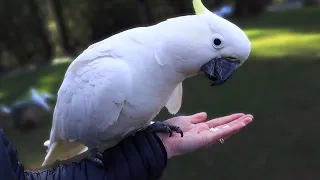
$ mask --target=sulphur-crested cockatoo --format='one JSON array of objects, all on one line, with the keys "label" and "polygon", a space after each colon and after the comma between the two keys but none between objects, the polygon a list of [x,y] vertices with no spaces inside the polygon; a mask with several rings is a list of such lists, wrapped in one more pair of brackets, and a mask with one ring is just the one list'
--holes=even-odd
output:
[{"label": "sulphur-crested cockatoo", "polygon": [[202,4],[201,0],[194,0],[193,4],[196,14],[172,18],[151,26],[130,29],[114,35],[90,46],[73,61],[68,68],[58,94],[57,102],[54,111],[52,128],[50,133],[49,150],[42,165],[48,165],[57,160],[65,160],[86,151],[86,158],[92,161],[98,165],[102,165],[102,156],[99,151],[113,146],[125,137],[141,129],[146,127],[155,132],[177,132],[182,134],[181,130],[177,127],[160,122],[156,122],[150,125],[151,121],[165,106],[172,115],[179,111],[182,100],[182,82],[187,78],[203,73],[213,80],[213,85],[221,84],[230,78],[233,72],[248,59],[251,49],[251,44],[246,34],[236,25],[212,13]]}]

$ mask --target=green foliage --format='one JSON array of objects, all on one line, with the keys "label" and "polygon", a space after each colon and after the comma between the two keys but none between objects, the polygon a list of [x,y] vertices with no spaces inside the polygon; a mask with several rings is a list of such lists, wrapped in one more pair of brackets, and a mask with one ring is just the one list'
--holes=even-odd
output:
[{"label": "green foliage", "polygon": [[[0,52],[1,66],[4,70],[13,69],[30,65],[47,64],[52,60],[54,56],[68,55],[75,56],[90,44],[120,31],[134,26],[143,25],[144,16],[152,16],[152,21],[147,23],[152,23],[160,21],[176,15],[192,14],[193,10],[191,1],[179,0],[175,1],[167,0],[147,0],[141,1],[139,11],[137,1],[119,0],[50,0],[46,1],[38,0],[0,0],[0,20],[3,24],[0,30]],[[238,1],[236,6],[240,8],[241,12],[251,12],[254,8],[247,8],[256,5],[257,0],[245,0],[239,4]],[[203,0],[204,3],[210,10],[218,4],[231,2],[228,0],[217,1]],[[143,12],[140,7],[145,5],[144,9],[150,8],[150,12]],[[258,0],[260,5],[269,0]]]},{"label": "green foliage", "polygon": [[49,40],[46,33],[45,26],[44,18],[41,12],[41,7],[37,4],[36,0],[28,0],[24,1],[18,0],[0,0],[0,21],[2,24],[0,30],[0,52],[1,64],[3,68],[6,68],[18,64],[23,65],[28,64],[28,60],[32,60],[33,62],[38,63],[43,61],[43,59],[50,59],[52,54],[51,47]]},{"label": "green foliage", "polygon": [[[249,60],[239,69],[231,80],[222,86],[213,88],[209,86],[210,82],[203,77],[188,79],[184,84],[184,97],[181,114],[189,114],[204,111],[208,113],[210,118],[237,112],[252,113],[255,117],[254,122],[242,132],[230,138],[222,145],[215,145],[211,148],[192,154],[170,160],[163,178],[167,180],[176,179],[190,180],[199,179],[203,180],[222,179],[235,180],[254,179],[265,180],[276,179],[287,180],[314,179],[319,176],[320,148],[318,141],[319,122],[320,82],[318,76],[320,69],[319,49],[320,45],[320,23],[316,24],[320,8],[308,8],[279,12],[267,13],[259,17],[250,18],[245,20],[237,20],[236,24],[245,29],[252,43],[253,50]],[[8,104],[17,98],[25,96],[31,86],[54,93],[58,90],[68,64],[66,63],[43,68],[20,75],[1,79],[0,97],[2,101]],[[23,134],[14,130],[4,131],[17,149],[20,155],[20,160],[25,163],[27,168],[34,168],[40,165],[44,157],[45,151],[42,143],[48,139],[52,119],[48,118],[47,123],[44,127],[32,132]],[[162,120],[170,116],[163,110],[157,119]],[[156,14],[157,18],[162,14],[160,10]]]},{"label": "green foliage", "polygon": [[[136,1],[120,0],[114,0],[110,1],[102,0],[52,0],[48,1],[34,0],[28,0],[24,1],[20,0],[0,0],[0,20],[3,24],[0,30],[0,56],[1,62],[0,64],[2,68],[11,68],[24,67],[28,64],[38,64],[52,60],[53,55],[76,55],[92,43],[100,40],[122,30],[138,25],[142,25],[138,13]],[[156,0],[149,3],[156,20],[163,19],[173,14],[166,3],[160,0]],[[56,3],[61,7],[61,11],[57,11],[52,4]],[[65,49],[67,44],[71,49]],[[63,17],[60,21],[59,14]]]}]

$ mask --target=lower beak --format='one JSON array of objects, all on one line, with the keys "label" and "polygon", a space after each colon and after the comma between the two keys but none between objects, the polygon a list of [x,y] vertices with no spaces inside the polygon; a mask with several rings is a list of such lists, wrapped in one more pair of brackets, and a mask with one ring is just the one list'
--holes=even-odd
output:
[{"label": "lower beak", "polygon": [[213,59],[205,64],[201,67],[201,71],[203,71],[210,80],[214,81],[214,82],[211,86],[223,84],[225,82],[229,79],[237,68],[239,63],[238,61],[232,60],[228,58],[215,58],[217,59]]}]

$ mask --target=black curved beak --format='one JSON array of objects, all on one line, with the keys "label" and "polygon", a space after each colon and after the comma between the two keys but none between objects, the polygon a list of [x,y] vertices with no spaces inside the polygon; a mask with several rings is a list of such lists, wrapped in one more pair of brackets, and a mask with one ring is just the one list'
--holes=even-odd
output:
[{"label": "black curved beak", "polygon": [[230,58],[215,58],[217,59],[213,59],[205,64],[201,67],[201,71],[203,71],[210,80],[214,81],[214,82],[211,86],[223,84],[225,82],[229,79],[237,68],[239,63],[240,62]]}]

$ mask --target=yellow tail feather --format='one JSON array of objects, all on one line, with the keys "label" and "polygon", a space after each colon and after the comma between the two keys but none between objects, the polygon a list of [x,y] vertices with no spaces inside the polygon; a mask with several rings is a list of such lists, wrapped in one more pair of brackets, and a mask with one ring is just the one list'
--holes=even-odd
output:
[{"label": "yellow tail feather", "polygon": [[[87,157],[89,154],[88,148],[82,144],[78,142],[72,142],[60,140],[52,144],[49,149],[42,165],[39,170],[43,169],[54,168],[62,164],[70,164],[73,162],[78,162]],[[102,152],[107,149],[116,145],[119,141],[111,141],[100,144],[99,151]]]},{"label": "yellow tail feather", "polygon": [[58,142],[54,142],[50,147],[43,163],[42,166],[49,166],[53,165],[56,161],[61,161],[69,159],[81,154],[82,154],[87,151],[87,147],[77,142],[68,142],[68,145],[64,144],[66,143],[62,141],[56,141]]}]

